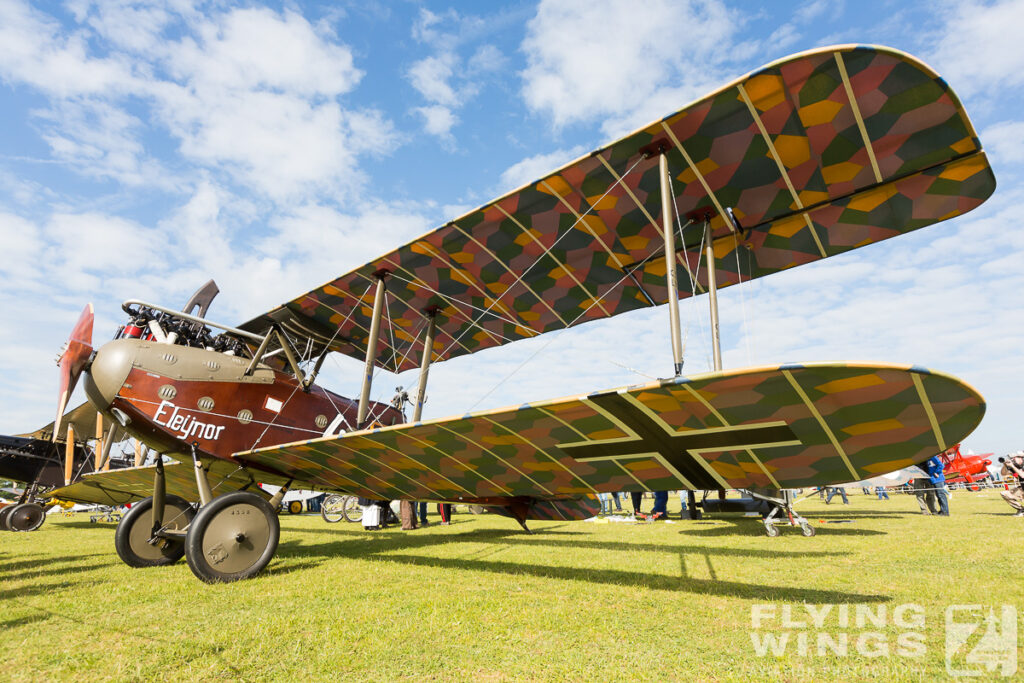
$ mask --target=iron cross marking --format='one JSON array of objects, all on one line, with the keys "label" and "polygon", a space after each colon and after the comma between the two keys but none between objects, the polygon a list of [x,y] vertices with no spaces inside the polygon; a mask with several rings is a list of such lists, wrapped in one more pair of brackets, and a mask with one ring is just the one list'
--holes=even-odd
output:
[{"label": "iron cross marking", "polygon": [[611,414],[636,433],[637,439],[626,441],[613,440],[563,445],[558,447],[575,459],[583,462],[596,459],[627,460],[649,453],[658,453],[697,488],[715,489],[721,486],[695,458],[702,457],[695,451],[708,450],[732,450],[767,444],[799,441],[788,425],[752,425],[728,429],[696,430],[680,433],[669,431],[638,407],[618,393],[591,397],[589,400]]}]

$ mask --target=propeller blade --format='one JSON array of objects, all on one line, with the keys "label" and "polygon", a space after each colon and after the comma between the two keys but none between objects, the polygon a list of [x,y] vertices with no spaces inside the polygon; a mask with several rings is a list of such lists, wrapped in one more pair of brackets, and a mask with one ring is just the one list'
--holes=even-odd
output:
[{"label": "propeller blade", "polygon": [[60,373],[59,399],[52,438],[55,442],[60,432],[63,415],[65,409],[79,377],[92,351],[91,346],[94,316],[93,307],[90,302],[84,309],[73,329],[66,346],[58,361]]}]

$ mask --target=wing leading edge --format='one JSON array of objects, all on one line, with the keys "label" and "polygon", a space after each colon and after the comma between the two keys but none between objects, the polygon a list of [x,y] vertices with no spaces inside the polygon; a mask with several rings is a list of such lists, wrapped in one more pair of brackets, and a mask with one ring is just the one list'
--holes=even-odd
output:
[{"label": "wing leading edge", "polygon": [[[276,322],[316,354],[326,348],[361,359],[365,354],[378,274],[386,274],[386,306],[391,333],[381,335],[376,365],[396,372],[418,366],[426,311],[435,311],[437,331],[433,346],[434,362],[666,302],[658,160],[646,153],[655,148],[666,149],[676,211],[680,217],[695,212],[710,214],[719,288],[846,252],[966,213],[981,204],[994,190],[995,180],[977,136],[956,95],[936,73],[907,54],[886,48],[847,45],[813,50],[769,64],[669,116],[620,139],[242,325],[244,329],[261,333]],[[681,298],[702,293],[707,288],[700,250],[703,227],[691,224],[677,241]],[[739,220],[740,232],[726,216],[728,210]]]}]

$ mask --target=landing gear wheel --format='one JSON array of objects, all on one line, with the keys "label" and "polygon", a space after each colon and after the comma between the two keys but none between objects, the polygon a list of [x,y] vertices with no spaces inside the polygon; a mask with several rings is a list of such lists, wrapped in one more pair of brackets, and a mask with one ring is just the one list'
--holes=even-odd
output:
[{"label": "landing gear wheel", "polygon": [[768,537],[775,537],[779,536],[780,532],[778,528],[773,525],[765,525],[766,533]]},{"label": "landing gear wheel", "polygon": [[[148,497],[133,505],[129,511],[121,518],[115,533],[115,546],[118,556],[128,565],[136,568],[172,565],[184,555],[184,542],[177,538],[160,538],[153,544],[149,543],[153,533],[152,497]],[[169,495],[165,499],[165,507],[162,521],[165,529],[183,530],[188,527],[195,513],[189,502],[177,496]]]},{"label": "landing gear wheel", "polygon": [[33,531],[39,528],[45,520],[45,512],[42,506],[36,503],[27,502],[12,506],[6,520],[7,527],[12,531]]},{"label": "landing gear wheel", "polygon": [[343,502],[343,515],[346,521],[352,523],[359,523],[362,521],[363,509],[357,496],[346,496]]},{"label": "landing gear wheel", "polygon": [[800,525],[803,536],[808,537],[814,536],[816,532],[814,528],[807,522],[800,523]]},{"label": "landing gear wheel", "polygon": [[185,555],[190,568],[197,577],[207,583],[229,582],[249,578],[257,574],[270,562],[277,548],[280,532],[279,520],[272,506],[260,496],[251,492],[239,491],[219,496],[200,509],[189,527],[185,542]]},{"label": "landing gear wheel", "polygon": [[301,501],[298,500],[294,500],[288,503],[288,512],[291,514],[298,514],[302,512],[303,505]]},{"label": "landing gear wheel", "polygon": [[344,506],[348,499],[348,497],[335,494],[329,494],[325,499],[321,506],[321,516],[325,522],[332,523],[337,523],[347,518],[345,513]]},{"label": "landing gear wheel", "polygon": [[9,531],[11,530],[8,524],[8,518],[10,514],[16,506],[14,505],[9,505],[1,509],[0,510],[0,530]]}]

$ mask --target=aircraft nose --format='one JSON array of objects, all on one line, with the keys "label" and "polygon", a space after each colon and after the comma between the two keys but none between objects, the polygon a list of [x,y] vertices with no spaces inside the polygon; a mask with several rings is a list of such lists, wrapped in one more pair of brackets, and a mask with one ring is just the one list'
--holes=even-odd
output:
[{"label": "aircraft nose", "polygon": [[106,410],[117,396],[133,366],[135,354],[131,345],[119,342],[133,340],[121,340],[107,343],[96,352],[85,379],[85,391],[90,402],[99,410]]}]

